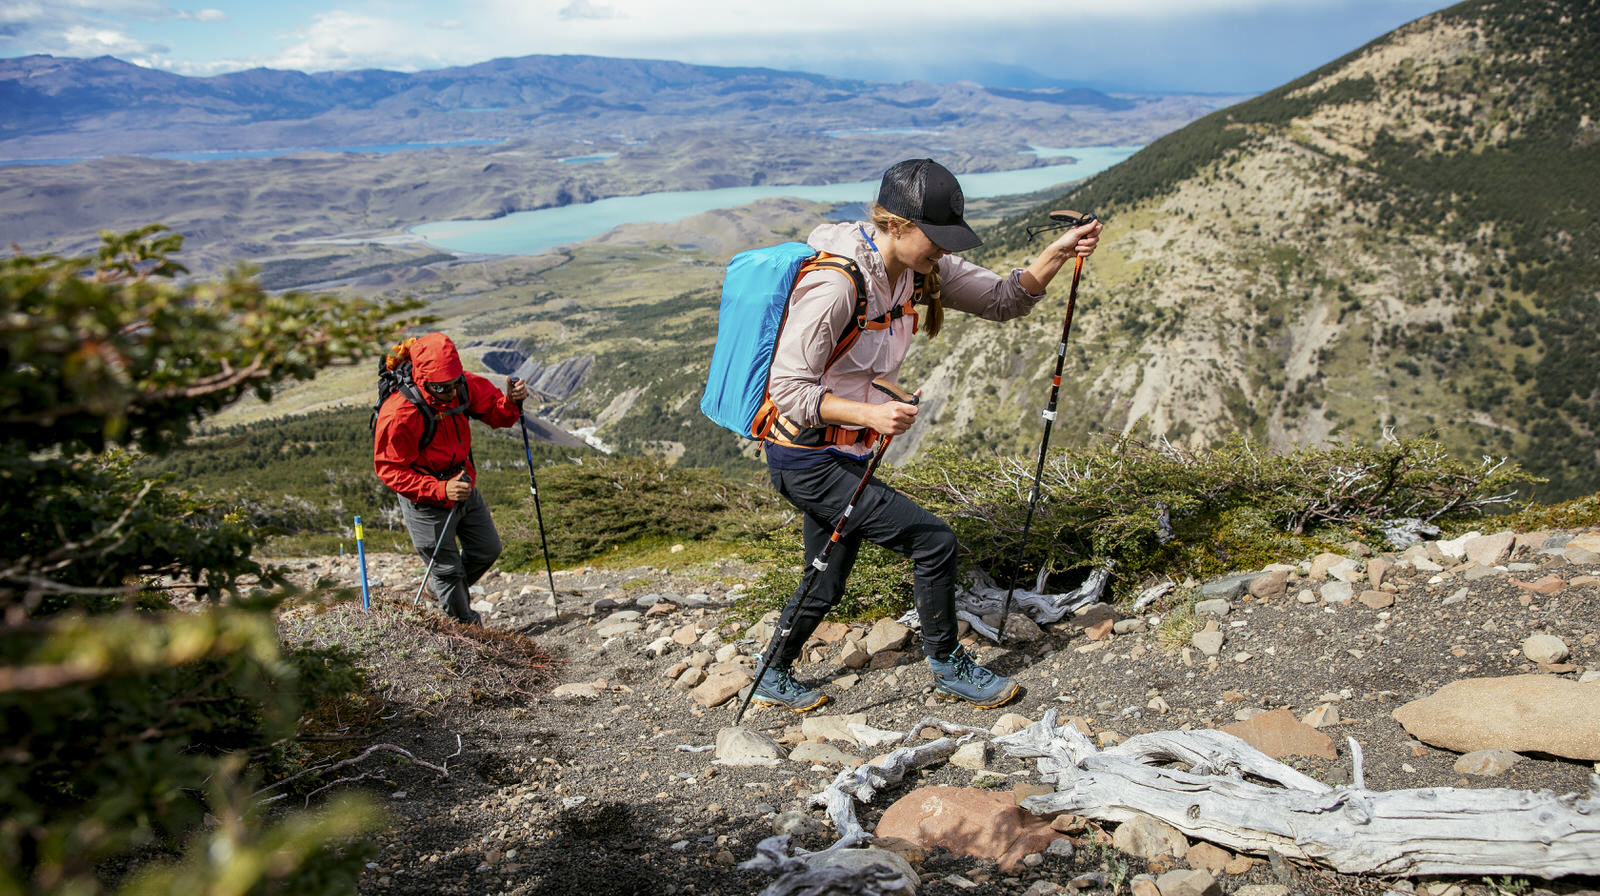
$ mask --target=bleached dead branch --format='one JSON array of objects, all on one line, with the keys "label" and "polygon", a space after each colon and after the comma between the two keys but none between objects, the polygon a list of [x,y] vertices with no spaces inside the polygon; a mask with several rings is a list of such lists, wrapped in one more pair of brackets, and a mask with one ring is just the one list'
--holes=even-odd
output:
[{"label": "bleached dead branch", "polygon": [[[1502,789],[1427,788],[1374,793],[1359,786],[1333,788],[1305,776],[1230,735],[1214,731],[1170,731],[1138,736],[1102,752],[1072,725],[1057,727],[1053,709],[1035,726],[995,740],[1012,756],[1037,757],[1041,776],[1057,788],[1057,793],[1028,799],[1022,806],[1038,814],[1068,812],[1117,823],[1142,815],[1152,816],[1189,836],[1245,853],[1268,854],[1325,866],[1339,872],[1403,875],[1521,875],[1547,878],[1594,873],[1600,850],[1600,792],[1584,797]],[[1166,767],[1158,763],[1184,763],[1188,769]]]}]

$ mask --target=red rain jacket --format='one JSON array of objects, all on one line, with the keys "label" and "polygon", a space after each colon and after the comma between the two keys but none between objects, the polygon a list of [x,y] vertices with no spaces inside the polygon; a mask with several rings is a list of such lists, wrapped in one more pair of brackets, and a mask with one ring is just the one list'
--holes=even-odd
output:
[{"label": "red rain jacket", "polygon": [[439,417],[434,438],[424,451],[417,450],[425,425],[422,413],[401,392],[392,393],[380,408],[375,427],[374,467],[379,479],[400,495],[419,503],[448,507],[453,503],[446,498],[445,481],[465,469],[476,483],[477,475],[471,459],[470,416],[498,429],[508,427],[520,420],[520,410],[487,378],[465,372],[454,344],[445,334],[434,332],[417,339],[410,351],[413,379],[429,404],[441,412],[457,406],[457,397],[453,394],[443,401],[426,390],[425,382],[448,382],[464,375],[469,397],[466,412]]}]

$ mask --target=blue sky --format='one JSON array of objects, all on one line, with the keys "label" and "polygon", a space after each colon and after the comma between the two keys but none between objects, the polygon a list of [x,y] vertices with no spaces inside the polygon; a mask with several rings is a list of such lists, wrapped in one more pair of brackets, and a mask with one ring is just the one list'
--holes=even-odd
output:
[{"label": "blue sky", "polygon": [[187,75],[208,75],[254,67],[318,71],[376,68],[416,71],[532,54],[575,54],[662,59],[717,65],[755,65],[877,80],[981,80],[988,84],[1019,83],[1018,69],[1052,80],[1125,90],[1254,94],[1290,80],[1446,3],[1435,0],[993,0],[815,0],[805,4],[749,0],[197,0],[6,0],[0,6],[0,56],[43,54],[84,57],[106,55]]}]

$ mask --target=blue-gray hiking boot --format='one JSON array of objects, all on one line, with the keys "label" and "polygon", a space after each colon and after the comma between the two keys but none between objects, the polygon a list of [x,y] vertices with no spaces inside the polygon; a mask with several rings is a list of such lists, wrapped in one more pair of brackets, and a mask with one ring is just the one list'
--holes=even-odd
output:
[{"label": "blue-gray hiking boot", "polygon": [[[755,687],[752,702],[763,705],[782,707],[795,712],[804,712],[815,708],[827,702],[829,698],[820,691],[806,687],[794,679],[787,667],[772,666],[767,669]],[[758,670],[763,659],[758,654],[755,658]]]},{"label": "blue-gray hiking boot", "polygon": [[972,654],[960,645],[943,661],[930,658],[929,663],[935,679],[935,696],[943,699],[964,700],[980,708],[993,708],[1008,702],[1017,695],[1019,688],[1014,680],[997,674],[978,664]]}]

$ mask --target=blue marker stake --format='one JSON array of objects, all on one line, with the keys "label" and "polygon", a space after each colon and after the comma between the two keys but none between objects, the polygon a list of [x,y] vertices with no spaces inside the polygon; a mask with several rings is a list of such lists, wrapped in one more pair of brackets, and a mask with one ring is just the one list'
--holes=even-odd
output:
[{"label": "blue marker stake", "polygon": [[370,611],[370,598],[364,549],[363,530],[360,515],[354,517],[356,543],[361,574],[363,612]]}]

